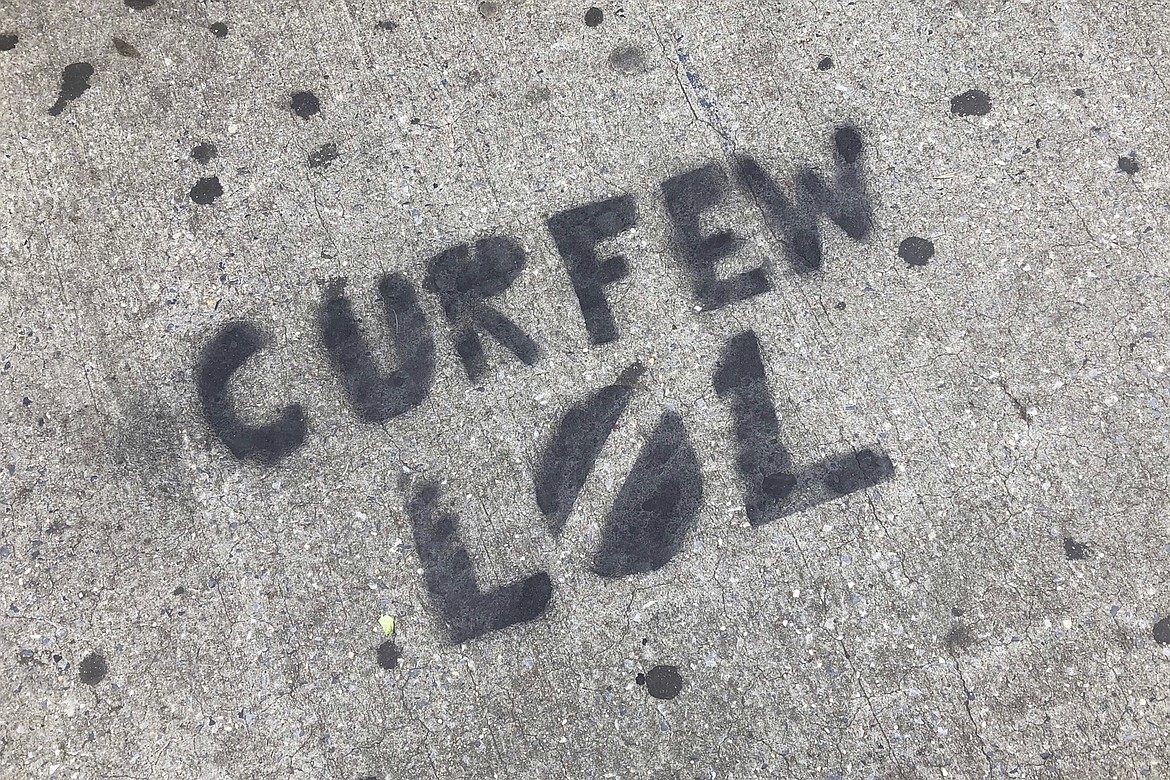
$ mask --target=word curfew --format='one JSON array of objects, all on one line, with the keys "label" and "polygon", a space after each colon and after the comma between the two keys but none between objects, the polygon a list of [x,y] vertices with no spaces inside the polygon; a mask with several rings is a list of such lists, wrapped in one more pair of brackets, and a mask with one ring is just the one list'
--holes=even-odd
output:
[{"label": "word curfew", "polygon": [[[400,273],[388,273],[378,281],[377,296],[390,330],[395,365],[379,365],[347,294],[345,279],[329,283],[317,312],[317,332],[349,406],[362,421],[381,424],[422,405],[430,394],[435,376],[436,341],[419,296],[420,289],[438,299],[453,350],[473,383],[489,370],[482,339],[493,338],[519,363],[531,367],[543,357],[539,343],[490,302],[521,276],[528,260],[515,238],[497,235],[454,246],[430,258],[421,286]],[[798,170],[788,193],[751,157],[736,154],[727,165],[714,163],[668,178],[661,186],[675,253],[700,312],[715,310],[773,290],[767,269],[761,266],[725,276],[719,268],[743,243],[732,230],[706,231],[707,215],[735,190],[750,195],[793,273],[810,274],[823,267],[821,227],[826,218],[854,241],[866,240],[872,232],[872,210],[862,175],[863,142],[856,128],[842,125],[833,134],[834,173],[828,181],[813,169]],[[852,450],[798,469],[784,444],[758,335],[749,329],[728,337],[712,370],[712,388],[731,413],[735,469],[742,483],[744,508],[749,524],[757,527],[893,478],[894,466],[879,449]],[[703,506],[704,486],[698,459],[681,416],[665,410],[646,439],[605,518],[590,568],[600,577],[617,578],[659,569],[679,553]],[[538,572],[489,592],[480,589],[473,562],[459,535],[459,517],[444,508],[437,481],[402,481],[410,524],[432,603],[456,644],[541,616],[551,601],[553,587],[548,572]],[[233,376],[266,342],[266,335],[248,322],[233,321],[220,328],[203,348],[195,374],[200,405],[211,432],[238,459],[273,465],[304,445],[310,432],[309,414],[297,403],[272,412],[264,425],[245,424],[235,409],[230,390]],[[598,388],[563,412],[537,459],[533,487],[536,503],[551,533],[559,536],[610,435],[636,392],[644,367],[637,362],[621,371],[612,384]],[[622,331],[607,298],[607,289],[629,275],[630,259],[621,255],[601,256],[598,245],[633,228],[639,219],[632,196],[622,195],[552,214],[546,223],[573,289],[590,345],[598,346],[619,340]]]}]

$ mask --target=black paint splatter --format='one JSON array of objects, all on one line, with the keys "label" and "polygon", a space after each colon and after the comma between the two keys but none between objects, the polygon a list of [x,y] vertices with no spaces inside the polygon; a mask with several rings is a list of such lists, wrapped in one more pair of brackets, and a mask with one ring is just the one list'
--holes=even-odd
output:
[{"label": "black paint splatter", "polygon": [[952,98],[950,102],[951,113],[960,116],[979,116],[988,114],[992,108],[989,96],[986,92],[978,89],[973,89]]},{"label": "black paint splatter", "polygon": [[648,671],[645,676],[645,682],[649,694],[655,698],[667,700],[675,698],[681,691],[683,684],[683,680],[676,666],[670,665],[658,665]]},{"label": "black paint splatter", "polygon": [[301,91],[293,94],[291,100],[291,106],[293,111],[300,117],[305,120],[309,119],[320,111],[320,101],[311,91]]},{"label": "black paint splatter", "polygon": [[208,142],[204,142],[193,147],[190,153],[191,158],[203,165],[207,164],[218,155],[217,147],[213,144]]},{"label": "black paint splatter", "polygon": [[382,669],[388,670],[392,670],[397,668],[402,657],[402,653],[392,640],[387,639],[379,645],[376,652],[377,662]]},{"label": "black paint splatter", "polygon": [[1067,559],[1072,560],[1084,560],[1089,557],[1090,549],[1089,544],[1078,542],[1070,537],[1063,538],[1063,546]]},{"label": "black paint splatter", "polygon": [[638,673],[635,678],[635,683],[640,686],[645,684],[646,680],[646,676],[642,673]]},{"label": "black paint splatter", "polygon": [[132,10],[145,10],[156,4],[156,0],[125,0],[125,5]]},{"label": "black paint splatter", "polygon": [[834,66],[834,62],[831,56],[825,56],[817,63],[817,69],[821,71],[826,71],[832,69]]},{"label": "black paint splatter", "polygon": [[1153,628],[1153,636],[1156,642],[1160,644],[1170,644],[1170,615],[1159,621]]},{"label": "black paint splatter", "polygon": [[1137,173],[1140,167],[1135,154],[1132,153],[1126,156],[1120,156],[1118,159],[1118,172],[1122,172],[1131,175]]},{"label": "black paint splatter", "polygon": [[339,158],[339,153],[335,143],[331,142],[324,144],[315,151],[309,154],[308,159],[308,164],[310,168],[326,167]]},{"label": "black paint splatter", "polygon": [[903,240],[899,245],[898,255],[911,266],[925,266],[930,259],[934,256],[935,250],[933,243],[927,239],[911,236]]},{"label": "black paint splatter", "polygon": [[108,672],[108,668],[106,660],[100,653],[93,652],[84,657],[78,665],[79,678],[82,683],[90,685],[96,685],[102,681],[106,676]]},{"label": "black paint splatter", "polygon": [[482,17],[490,21],[493,21],[499,18],[501,14],[499,4],[486,0],[479,4],[477,10]]},{"label": "black paint splatter", "polygon": [[1081,88],[1074,89],[1074,94],[1079,97],[1084,98],[1086,94],[1085,90]]},{"label": "black paint splatter", "polygon": [[611,53],[608,59],[609,65],[615,70],[624,74],[645,73],[648,69],[645,55],[641,49],[633,45],[624,45],[615,48]]},{"label": "black paint splatter", "polygon": [[604,16],[602,9],[595,7],[590,7],[586,12],[584,18],[585,24],[589,27],[597,27],[603,22]]},{"label": "black paint splatter", "polygon": [[66,66],[63,70],[59,96],[56,102],[49,110],[49,114],[54,116],[61,115],[68,103],[78,98],[90,87],[89,78],[95,71],[92,65],[87,62],[78,62]]},{"label": "black paint splatter", "polygon": [[228,32],[228,28],[226,24],[222,22],[218,22],[210,25],[209,30],[214,35],[219,38],[223,38],[227,36]]},{"label": "black paint splatter", "polygon": [[201,177],[190,191],[190,199],[195,203],[201,205],[208,205],[212,203],[223,194],[223,189],[217,176]]},{"label": "black paint splatter", "polygon": [[5,33],[0,35],[0,51],[8,51],[15,48],[19,39],[17,33]]},{"label": "black paint splatter", "polygon": [[389,32],[395,31],[398,27],[398,22],[391,20],[385,20],[378,22],[375,26],[376,29]]}]

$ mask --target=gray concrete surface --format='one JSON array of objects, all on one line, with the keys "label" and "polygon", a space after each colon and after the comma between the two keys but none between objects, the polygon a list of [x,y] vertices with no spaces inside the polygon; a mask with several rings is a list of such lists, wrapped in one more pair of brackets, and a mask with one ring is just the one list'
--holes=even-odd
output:
[{"label": "gray concrete surface", "polygon": [[[1,38],[0,445],[0,776],[15,778],[614,778],[1161,778],[1170,770],[1169,640],[1170,582],[1167,109],[1165,1],[601,2],[601,24],[585,24],[588,3],[309,1],[290,3],[91,0],[45,3],[2,0]],[[752,198],[737,190],[703,222],[741,235],[737,268],[766,263],[773,290],[700,313],[674,247],[661,187],[669,176],[748,153],[789,189],[801,165],[834,171],[833,131],[845,122],[859,129],[874,229],[860,242],[823,219],[824,269],[795,274]],[[728,337],[756,332],[785,440],[798,467],[868,446],[888,454],[895,478],[754,528],[746,520],[729,405],[712,390],[712,371]],[[379,277],[396,270],[414,282],[436,340],[434,387],[418,407],[378,425],[356,416],[323,349],[316,318],[329,281],[342,276],[383,361],[392,330],[373,298]],[[654,424],[667,409],[680,415],[702,471],[703,507],[674,558],[654,571],[604,578],[590,570],[606,517]],[[455,645],[429,591],[407,507],[412,483],[438,482],[484,591],[545,570],[554,592],[541,616]],[[428,259],[454,244],[511,235],[528,254],[527,268],[493,304],[539,342],[542,358],[528,367],[486,337],[487,373],[471,383],[454,352],[438,299],[424,288]],[[248,321],[270,340],[231,380],[240,415],[256,424],[299,402],[309,425],[304,446],[272,466],[236,458],[209,429],[196,390],[200,352],[229,321]],[[558,536],[547,527],[532,491],[538,458],[560,415],[640,359],[647,369]],[[629,276],[606,289],[621,338],[593,347],[546,219],[554,212],[628,193],[639,222],[603,247],[629,257]],[[672,699],[652,697],[644,674],[674,665],[683,685]],[[991,98],[987,114],[954,114],[950,99],[975,88]],[[936,254],[920,266],[898,256],[900,241],[929,238]],[[395,616],[394,657],[378,655],[381,615]],[[311,91],[320,110],[298,117],[291,96]],[[197,181],[215,176],[223,194],[191,197]]]}]

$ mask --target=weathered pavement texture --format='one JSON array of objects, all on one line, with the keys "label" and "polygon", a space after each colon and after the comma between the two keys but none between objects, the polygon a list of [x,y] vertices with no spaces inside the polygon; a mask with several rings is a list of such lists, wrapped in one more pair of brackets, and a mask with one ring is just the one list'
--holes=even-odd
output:
[{"label": "weathered pavement texture", "polygon": [[1170,609],[1168,92],[1166,2],[935,0],[908,2],[527,2],[0,1],[0,504],[0,776],[15,778],[749,778],[1160,778],[1170,773]]}]

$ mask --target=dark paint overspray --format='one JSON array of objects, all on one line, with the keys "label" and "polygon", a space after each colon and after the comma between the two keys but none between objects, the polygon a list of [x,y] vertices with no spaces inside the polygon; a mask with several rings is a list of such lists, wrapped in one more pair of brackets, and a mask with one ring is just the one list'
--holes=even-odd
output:
[{"label": "dark paint overspray", "polygon": [[112,44],[119,55],[129,58],[138,58],[141,56],[139,51],[133,45],[122,39],[117,37],[112,37]]},{"label": "dark paint overspray", "polygon": [[641,363],[634,363],[615,382],[594,393],[581,404],[570,407],[561,418],[549,443],[543,452],[536,470],[535,483],[536,500],[554,535],[559,535],[588,476],[592,471],[600,452],[633,394],[635,384],[645,369]]},{"label": "dark paint overspray", "polygon": [[91,652],[78,663],[78,673],[80,682],[87,685],[95,686],[103,680],[108,674],[108,665],[104,656],[97,652]]},{"label": "dark paint overspray", "polygon": [[218,156],[218,150],[216,146],[209,142],[204,142],[193,147],[190,153],[191,158],[202,165],[206,165]]},{"label": "dark paint overspray", "polygon": [[503,237],[492,237],[475,241],[474,254],[470,244],[461,244],[434,257],[429,264],[428,289],[438,295],[445,315],[450,325],[453,344],[469,378],[475,382],[486,372],[487,366],[480,333],[488,333],[526,365],[534,365],[540,358],[540,349],[536,342],[510,319],[485,302],[488,298],[501,294],[513,283],[526,265],[526,254],[515,240]]},{"label": "dark paint overspray", "polygon": [[435,344],[426,316],[419,304],[415,288],[403,274],[392,273],[383,277],[378,283],[378,295],[392,338],[398,364],[386,372],[375,364],[372,353],[345,291],[345,280],[339,280],[330,285],[318,314],[318,321],[323,343],[332,365],[340,378],[345,395],[359,417],[369,422],[380,423],[411,410],[423,401],[431,388],[435,366]]},{"label": "dark paint overspray", "polygon": [[457,644],[477,638],[488,632],[535,619],[544,613],[551,599],[552,583],[546,571],[537,572],[511,584],[486,592],[480,590],[471,559],[459,536],[459,519],[455,514],[440,507],[441,491],[436,483],[424,482],[413,489],[405,483],[401,486],[408,493],[407,512],[411,522],[416,549],[423,567],[426,585],[432,601],[447,626],[450,639]]},{"label": "dark paint overspray", "polygon": [[786,257],[798,273],[807,273],[819,270],[824,263],[820,225],[821,216],[827,217],[855,241],[864,241],[872,232],[872,206],[864,184],[862,165],[864,145],[858,129],[847,125],[835,130],[833,147],[836,161],[836,177],[831,187],[815,170],[806,168],[797,172],[793,197],[789,197],[754,159],[746,155],[736,155],[734,166],[738,181],[754,198],[770,231],[783,240]]},{"label": "dark paint overspray", "polygon": [[340,155],[336,143],[329,142],[324,144],[315,151],[308,155],[308,166],[312,168],[327,167],[339,158]]},{"label": "dark paint overspray", "polygon": [[703,492],[702,477],[696,453],[690,443],[681,417],[676,412],[666,412],[661,417],[654,431],[640,452],[603,525],[592,569],[602,577],[621,577],[655,570],[665,565],[678,553],[702,506]]},{"label": "dark paint overspray", "polygon": [[235,322],[223,327],[204,348],[197,364],[197,388],[203,414],[213,434],[240,460],[250,459],[271,466],[303,445],[307,429],[302,407],[298,404],[286,406],[272,423],[256,426],[245,424],[239,417],[230,396],[230,380],[249,358],[263,346],[266,338],[249,323]]},{"label": "dark paint overspray", "polygon": [[89,62],[78,62],[66,66],[63,70],[60,91],[57,101],[48,111],[49,115],[57,116],[61,114],[69,103],[79,98],[90,88],[89,79],[95,72],[94,68]]},{"label": "dark paint overspray", "polygon": [[19,36],[15,33],[2,33],[0,36],[0,51],[9,51],[15,49],[19,41]]}]

